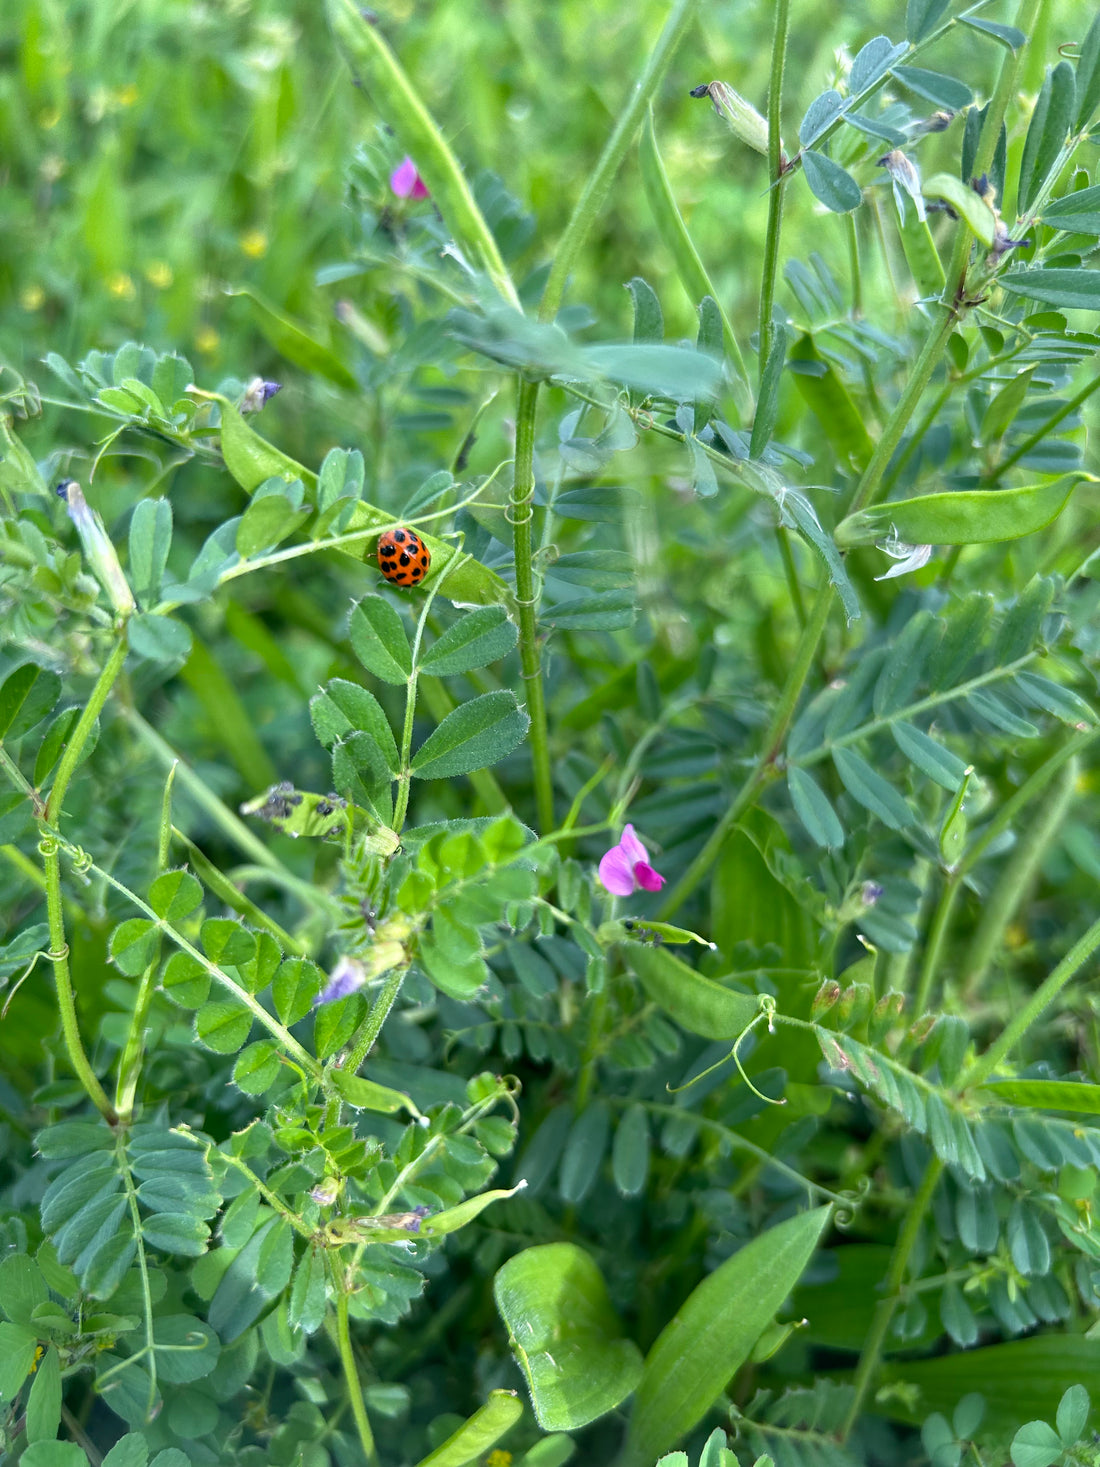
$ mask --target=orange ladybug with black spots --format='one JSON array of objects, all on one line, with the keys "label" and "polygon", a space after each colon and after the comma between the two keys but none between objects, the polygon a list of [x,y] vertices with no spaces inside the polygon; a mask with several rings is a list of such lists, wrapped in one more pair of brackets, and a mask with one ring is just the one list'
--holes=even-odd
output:
[{"label": "orange ladybug with black spots", "polygon": [[398,527],[382,533],[377,546],[377,561],[382,574],[391,583],[400,586],[412,586],[421,582],[427,574],[431,561],[430,553],[421,538],[411,528]]}]

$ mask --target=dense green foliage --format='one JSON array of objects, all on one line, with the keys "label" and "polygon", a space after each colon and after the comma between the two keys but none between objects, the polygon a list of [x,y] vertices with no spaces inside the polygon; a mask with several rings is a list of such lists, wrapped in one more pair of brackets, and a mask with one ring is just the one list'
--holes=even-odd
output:
[{"label": "dense green foliage", "polygon": [[[559,1467],[852,1467],[860,1463],[1051,1467],[1100,1463],[1100,1009],[1088,978],[1099,939],[1096,458],[1086,436],[1100,350],[1100,21],[1066,4],[879,0],[823,18],[802,5],[522,3],[303,7],[16,0],[0,23],[0,504],[0,916],[0,1460],[36,1467]],[[375,569],[380,534],[411,524],[432,556],[424,585],[398,590]]]}]

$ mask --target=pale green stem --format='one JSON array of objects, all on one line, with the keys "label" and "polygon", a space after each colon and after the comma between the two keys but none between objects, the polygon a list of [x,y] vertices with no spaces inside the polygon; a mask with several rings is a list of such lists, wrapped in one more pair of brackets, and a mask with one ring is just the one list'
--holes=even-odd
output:
[{"label": "pale green stem", "polygon": [[376,1448],[359,1378],[350,1337],[347,1282],[340,1264],[336,1263],[333,1269],[337,1291],[336,1326],[338,1347],[350,1404],[362,1448],[369,1464],[377,1462]]},{"label": "pale green stem", "polygon": [[897,1239],[884,1286],[883,1296],[877,1302],[871,1324],[856,1370],[853,1382],[854,1394],[841,1432],[842,1440],[847,1440],[859,1417],[868,1391],[877,1372],[888,1330],[904,1287],[909,1261],[935,1188],[943,1169],[943,1162],[933,1155],[928,1162],[922,1183],[905,1215],[904,1223]]},{"label": "pale green stem", "polygon": [[64,798],[70,781],[83,754],[84,747],[97,719],[124,664],[128,648],[124,629],[104,666],[65,749],[56,773],[45,810],[45,821],[52,826],[58,824]]},{"label": "pale green stem", "polygon": [[784,195],[784,161],[781,144],[781,116],[782,90],[789,25],[789,0],[775,0],[771,71],[768,98],[768,139],[769,209],[765,239],[759,310],[759,367],[761,376],[768,360],[774,337],[773,306],[779,255],[779,245]]},{"label": "pale green stem", "polygon": [[1000,1066],[1033,1025],[1100,946],[1100,919],[1098,919],[1076,943],[1009,1023],[995,1042],[970,1066],[957,1084],[961,1092],[979,1085]]},{"label": "pale green stem", "polygon": [[913,1005],[913,1016],[918,1019],[928,1008],[933,984],[939,972],[942,951],[961,889],[962,871],[958,868],[948,875],[933,917],[925,947]]},{"label": "pale green stem", "polygon": [[407,968],[396,968],[387,977],[360,1028],[352,1040],[348,1056],[343,1068],[348,1074],[356,1074],[372,1048],[397,998],[407,972]]},{"label": "pale green stem", "polygon": [[1009,924],[1028,892],[1039,866],[1063,822],[1074,794],[1079,771],[1078,761],[1072,758],[1066,766],[1056,787],[1040,808],[1031,826],[1021,834],[998,882],[983,904],[982,915],[962,965],[961,978],[965,993],[971,1000],[977,995]]},{"label": "pale green stem", "polygon": [[538,384],[520,379],[517,400],[515,470],[510,513],[512,521],[521,668],[526,691],[526,708],[531,721],[529,733],[539,834],[547,834],[554,826],[553,790],[538,622],[538,592],[533,562],[534,447]]}]

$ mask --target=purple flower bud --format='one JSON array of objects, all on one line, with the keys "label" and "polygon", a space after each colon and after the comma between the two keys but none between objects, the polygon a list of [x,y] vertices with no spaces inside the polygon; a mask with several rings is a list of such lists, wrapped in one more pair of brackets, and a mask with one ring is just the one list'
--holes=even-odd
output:
[{"label": "purple flower bud", "polygon": [[389,182],[392,192],[399,198],[411,198],[417,200],[428,198],[429,193],[412,159],[407,155],[391,174]]},{"label": "purple flower bud", "polygon": [[363,965],[354,959],[347,956],[342,956],[330,974],[328,983],[315,1000],[315,1006],[331,1003],[349,996],[360,989],[366,981],[366,971]]},{"label": "purple flower bud", "polygon": [[276,382],[263,379],[257,376],[250,381],[241,400],[240,407],[241,414],[249,414],[257,412],[273,397],[281,390],[282,384]]}]

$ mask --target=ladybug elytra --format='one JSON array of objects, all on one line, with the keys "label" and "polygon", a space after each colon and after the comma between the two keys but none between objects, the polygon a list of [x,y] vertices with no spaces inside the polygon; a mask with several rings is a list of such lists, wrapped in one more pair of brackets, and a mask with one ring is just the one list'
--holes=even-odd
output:
[{"label": "ladybug elytra", "polygon": [[422,581],[428,572],[431,560],[430,553],[420,537],[411,528],[399,527],[385,532],[380,537],[377,549],[377,561],[383,576],[392,583],[401,586],[412,586]]}]

